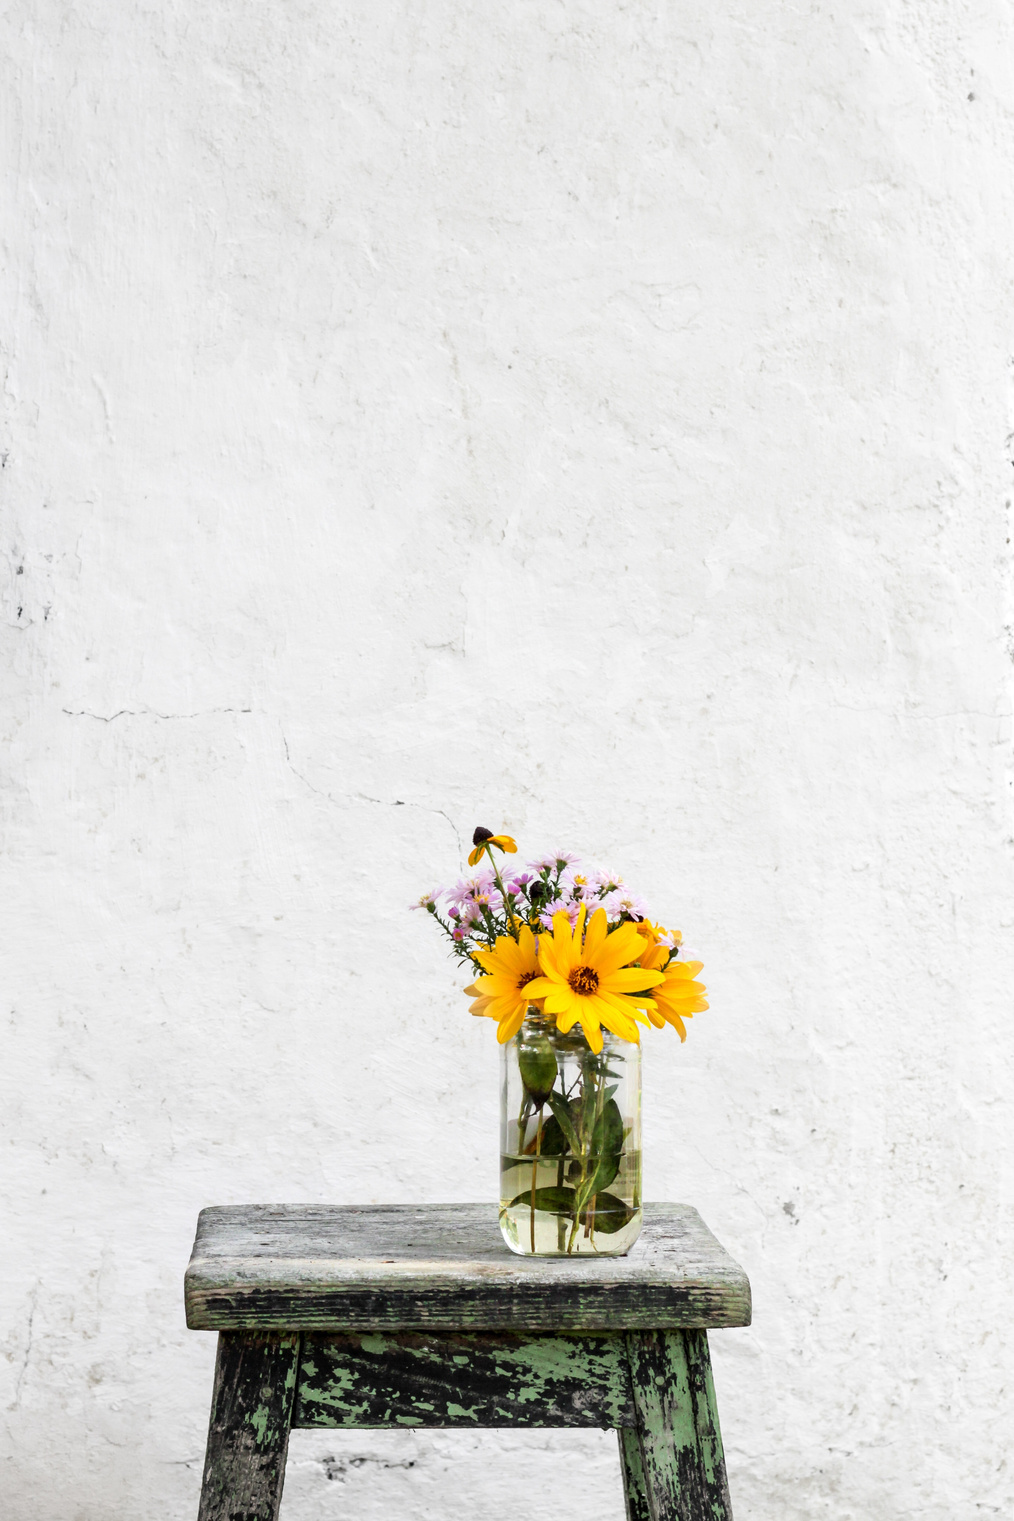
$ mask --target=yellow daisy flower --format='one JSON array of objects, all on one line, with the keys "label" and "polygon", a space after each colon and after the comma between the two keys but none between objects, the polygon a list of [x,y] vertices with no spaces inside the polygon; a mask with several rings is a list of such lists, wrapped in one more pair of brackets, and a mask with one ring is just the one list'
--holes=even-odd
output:
[{"label": "yellow daisy flower", "polygon": [[642,940],[642,947],[639,959],[641,965],[652,970],[663,971],[672,953],[669,947],[659,941],[656,937],[653,926],[647,920],[637,923],[635,927]]},{"label": "yellow daisy flower", "polygon": [[[662,972],[662,981],[651,990],[656,1009],[648,1011],[652,1024],[659,1029],[668,1021],[678,1031],[682,1042],[687,1038],[683,1020],[710,1008],[705,996],[706,987],[695,979],[704,965],[697,961],[684,962],[670,959],[674,953],[656,938],[657,933],[666,933],[661,926],[651,926],[645,920],[636,927],[649,943],[640,958],[641,966]],[[676,932],[677,946],[683,938]]]},{"label": "yellow daisy flower", "polygon": [[497,1042],[504,1044],[512,1038],[521,1027],[529,1004],[536,1001],[529,993],[528,988],[539,977],[539,970],[535,937],[527,926],[522,926],[517,942],[510,936],[499,936],[493,949],[472,952],[486,972],[464,991],[475,999],[469,1009],[473,1015],[492,1018],[498,1022]]},{"label": "yellow daisy flower", "polygon": [[649,1015],[657,1028],[661,1028],[663,1021],[669,1022],[677,1031],[682,1042],[686,1040],[686,1031],[683,1020],[709,1008],[709,1004],[704,995],[706,991],[705,985],[695,979],[704,966],[700,961],[684,962],[677,960],[670,963],[665,969],[661,983],[652,989],[657,1012]]},{"label": "yellow daisy flower", "polygon": [[573,931],[565,912],[554,915],[552,936],[544,935],[539,942],[539,963],[542,975],[527,986],[528,996],[544,999],[544,1011],[555,1016],[560,1032],[567,1033],[579,1020],[591,1049],[597,1053],[603,1048],[602,1025],[624,1039],[638,1042],[637,1020],[648,1023],[642,1010],[651,1013],[655,1003],[645,994],[664,979],[662,972],[629,965],[643,954],[646,942],[633,924],[624,924],[609,934],[606,913],[601,907],[593,915],[585,933],[586,908],[582,905]]},{"label": "yellow daisy flower", "polygon": [[516,853],[517,845],[513,838],[504,834],[497,835],[479,826],[473,833],[473,849],[467,858],[469,867],[478,863],[485,851],[487,845],[496,847],[504,853]]}]

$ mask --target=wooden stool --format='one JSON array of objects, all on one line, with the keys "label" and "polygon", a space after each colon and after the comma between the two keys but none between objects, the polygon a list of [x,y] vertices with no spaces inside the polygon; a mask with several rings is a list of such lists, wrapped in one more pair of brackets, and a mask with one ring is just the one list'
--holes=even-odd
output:
[{"label": "wooden stool", "polygon": [[687,1205],[646,1205],[643,1232],[627,1257],[558,1259],[511,1256],[500,1238],[494,1205],[364,1207],[274,1206],[212,1208],[202,1211],[186,1280],[187,1326],[220,1331],[199,1521],[277,1521],[290,1428],[518,1427],[573,1426],[617,1429],[629,1521],[729,1521],[731,1512],[705,1328],[749,1325],[750,1291],[746,1276]]}]

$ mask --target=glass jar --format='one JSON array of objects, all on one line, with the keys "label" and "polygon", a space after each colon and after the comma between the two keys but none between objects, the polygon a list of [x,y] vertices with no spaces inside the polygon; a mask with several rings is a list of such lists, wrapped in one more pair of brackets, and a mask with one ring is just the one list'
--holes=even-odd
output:
[{"label": "glass jar", "polygon": [[603,1049],[597,1056],[590,1048],[579,1023],[566,1035],[532,1005],[518,1034],[501,1048],[501,1152],[500,1227],[506,1243],[517,1255],[625,1255],[641,1229],[641,1101],[640,1046],[603,1030]]}]

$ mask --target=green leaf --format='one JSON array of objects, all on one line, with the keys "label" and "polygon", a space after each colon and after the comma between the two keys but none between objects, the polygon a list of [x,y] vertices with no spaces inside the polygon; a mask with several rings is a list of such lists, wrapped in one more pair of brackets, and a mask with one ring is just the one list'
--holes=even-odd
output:
[{"label": "green leaf", "polygon": [[560,1095],[551,1091],[548,1096],[548,1103],[571,1149],[576,1152],[581,1149],[570,1108],[566,1100]]},{"label": "green leaf", "polygon": [[589,1196],[607,1187],[615,1178],[619,1170],[621,1153],[611,1153],[600,1155],[592,1180],[592,1186],[589,1192]]},{"label": "green leaf", "polygon": [[623,1120],[618,1106],[614,1098],[610,1097],[604,1105],[602,1112],[598,1117],[593,1130],[591,1151],[595,1154],[619,1153],[622,1149],[624,1133]]},{"label": "green leaf", "polygon": [[564,1155],[569,1149],[568,1141],[554,1113],[549,1118],[542,1129],[541,1146],[541,1155],[555,1157]]},{"label": "green leaf", "polygon": [[[560,1215],[573,1215],[575,1206],[575,1195],[572,1189],[557,1186],[536,1189],[534,1195],[535,1210]],[[532,1195],[530,1190],[521,1193],[511,1200],[509,1207],[530,1206],[532,1201]]]},{"label": "green leaf", "polygon": [[615,1178],[618,1172],[623,1149],[624,1131],[622,1117],[614,1099],[610,1098],[604,1106],[594,1125],[589,1160],[591,1170],[584,1183],[577,1188],[577,1206],[580,1211],[594,1195],[607,1187]]},{"label": "green leaf", "polygon": [[582,1185],[576,1188],[578,1209],[582,1211],[592,1198],[614,1180],[619,1170],[620,1154],[612,1153],[600,1157],[593,1171]]},{"label": "green leaf", "polygon": [[[599,1193],[595,1201],[593,1221],[593,1229],[595,1233],[612,1234],[624,1228],[629,1222],[633,1214],[619,1198],[608,1193]],[[583,1223],[591,1215],[591,1211],[584,1211],[581,1218]]]},{"label": "green leaf", "polygon": [[554,1086],[558,1073],[557,1059],[546,1033],[541,1032],[524,1036],[519,1052],[518,1061],[523,1084],[538,1106],[543,1105]]}]

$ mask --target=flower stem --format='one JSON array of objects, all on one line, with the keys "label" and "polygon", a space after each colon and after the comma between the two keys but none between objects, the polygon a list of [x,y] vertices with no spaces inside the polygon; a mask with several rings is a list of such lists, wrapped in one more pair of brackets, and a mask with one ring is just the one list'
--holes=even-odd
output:
[{"label": "flower stem", "polygon": [[543,1107],[540,1103],[537,1110],[536,1123],[535,1151],[532,1170],[531,1201],[530,1222],[531,1250],[534,1255],[536,1248],[536,1226],[535,1215],[536,1211],[535,1200],[537,1181],[537,1175],[541,1146],[541,1127]]},{"label": "flower stem", "polygon": [[491,863],[494,879],[501,894],[514,937],[519,941],[519,927],[513,909],[510,898],[506,890],[488,841],[484,847]]}]

